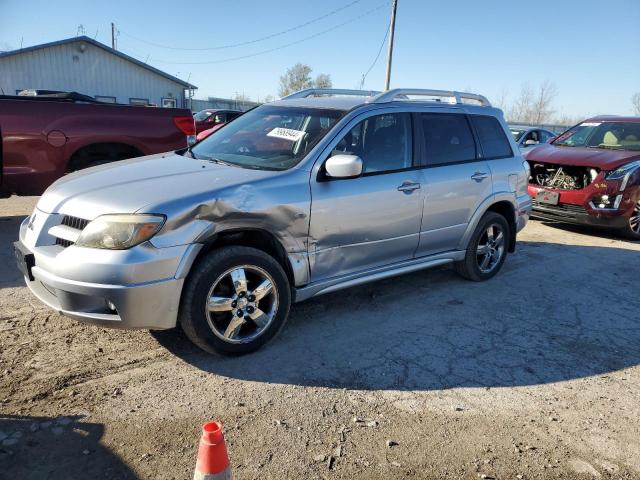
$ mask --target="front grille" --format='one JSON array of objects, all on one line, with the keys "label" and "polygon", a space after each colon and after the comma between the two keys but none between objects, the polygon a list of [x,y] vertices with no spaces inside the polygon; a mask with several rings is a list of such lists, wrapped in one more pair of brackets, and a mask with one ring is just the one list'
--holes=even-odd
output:
[{"label": "front grille", "polygon": [[75,229],[82,230],[86,227],[89,222],[88,220],[83,219],[76,217],[65,215],[62,220],[61,224]]},{"label": "front grille", "polygon": [[56,238],[56,240],[55,244],[64,247],[62,248],[66,248],[74,244],[72,243],[74,242],[60,238]]},{"label": "front grille", "polygon": [[568,218],[575,218],[580,215],[583,215],[587,213],[584,207],[580,206],[581,205],[565,204],[551,205],[538,202],[535,200],[533,200],[533,209],[539,211],[543,213],[548,213],[557,216]]},{"label": "front grille", "polygon": [[[67,226],[76,230],[81,231],[88,225],[89,221],[81,218],[65,215],[62,220],[61,225]],[[74,244],[74,242],[63,238],[55,237],[55,244],[64,248],[66,248]]]}]

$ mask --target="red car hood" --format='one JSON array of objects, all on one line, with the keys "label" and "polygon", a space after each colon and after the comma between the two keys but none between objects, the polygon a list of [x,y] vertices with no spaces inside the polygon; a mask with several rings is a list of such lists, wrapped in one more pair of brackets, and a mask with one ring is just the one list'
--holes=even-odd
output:
[{"label": "red car hood", "polygon": [[547,144],[536,148],[525,154],[524,158],[529,161],[545,163],[551,163],[561,165],[594,167],[603,170],[612,170],[631,161],[640,159],[640,151],[634,151],[592,148],[570,147],[555,146],[551,144]]}]

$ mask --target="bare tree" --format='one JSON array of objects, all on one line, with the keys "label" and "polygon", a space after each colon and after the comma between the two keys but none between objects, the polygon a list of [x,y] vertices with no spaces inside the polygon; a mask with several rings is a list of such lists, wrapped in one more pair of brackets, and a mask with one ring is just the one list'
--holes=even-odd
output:
[{"label": "bare tree", "polygon": [[557,90],[556,85],[549,81],[544,81],[535,92],[528,84],[524,84],[519,95],[511,106],[508,115],[510,121],[538,124],[541,124],[550,122],[555,111],[553,108],[553,102],[557,95]]},{"label": "bare tree", "polygon": [[314,82],[314,86],[317,88],[330,88],[332,87],[332,83],[331,76],[328,74],[318,74]]},{"label": "bare tree", "polygon": [[634,110],[634,114],[636,115],[640,115],[640,92],[636,92],[632,97],[632,103]]},{"label": "bare tree", "polygon": [[496,102],[495,105],[499,108],[504,111],[507,109],[508,103],[508,90],[505,86],[501,90]]},{"label": "bare tree", "polygon": [[312,80],[310,75],[312,71],[311,67],[305,64],[298,63],[287,70],[285,74],[280,77],[279,95],[282,97],[289,95],[289,94],[312,86]]},{"label": "bare tree", "polygon": [[265,96],[263,100],[264,103],[269,103],[273,101],[274,99],[273,95],[269,94]]},{"label": "bare tree", "polygon": [[245,102],[249,102],[251,101],[249,96],[248,96],[243,93],[235,93],[233,97],[233,99],[235,102],[235,108],[237,109],[244,110],[245,108]]},{"label": "bare tree", "polygon": [[539,87],[537,95],[535,96],[532,114],[532,123],[539,124],[545,123],[550,121],[552,116],[555,112],[552,105],[557,95],[557,87],[551,82],[546,79]]},{"label": "bare tree", "polygon": [[509,109],[508,116],[509,120],[512,121],[529,122],[530,114],[533,102],[533,93],[530,86],[527,84],[523,84],[519,95]]},{"label": "bare tree", "polygon": [[298,63],[287,70],[285,74],[280,77],[279,95],[283,97],[292,93],[303,89],[315,87],[320,88],[331,88],[332,84],[331,78],[329,74],[318,74],[313,81],[311,77],[312,68],[306,64]]}]

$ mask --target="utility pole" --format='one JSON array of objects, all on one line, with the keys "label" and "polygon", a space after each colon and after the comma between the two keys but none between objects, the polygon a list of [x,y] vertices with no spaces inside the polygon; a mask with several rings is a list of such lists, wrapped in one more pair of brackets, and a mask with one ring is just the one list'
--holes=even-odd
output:
[{"label": "utility pole", "polygon": [[393,47],[395,27],[396,16],[397,6],[397,0],[392,0],[392,6],[391,19],[389,40],[388,47],[388,51],[386,73],[386,77],[384,91],[389,90],[390,86],[391,72],[392,65]]},{"label": "utility pole", "polygon": [[112,49],[116,50],[115,49],[115,26],[113,22],[111,22],[111,33],[112,45]]}]

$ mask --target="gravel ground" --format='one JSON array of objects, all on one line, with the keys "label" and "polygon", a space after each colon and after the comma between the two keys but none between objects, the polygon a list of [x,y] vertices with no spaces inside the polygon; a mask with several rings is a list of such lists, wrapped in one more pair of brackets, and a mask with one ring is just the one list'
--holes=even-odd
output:
[{"label": "gravel ground", "polygon": [[33,209],[36,198],[0,199],[0,478],[12,479],[129,478],[154,479],[191,479],[201,424],[210,418],[223,421],[235,478],[453,478],[457,479],[640,478],[640,291],[638,275],[640,245],[590,230],[549,225],[534,221],[520,234],[518,252],[508,258],[502,273],[488,283],[476,284],[459,279],[449,268],[420,272],[324,296],[294,306],[289,323],[280,336],[258,353],[235,359],[209,357],[190,345],[178,331],[157,333],[108,330],[83,325],[51,312],[29,294],[13,265],[11,243],[17,236],[19,222]]}]

